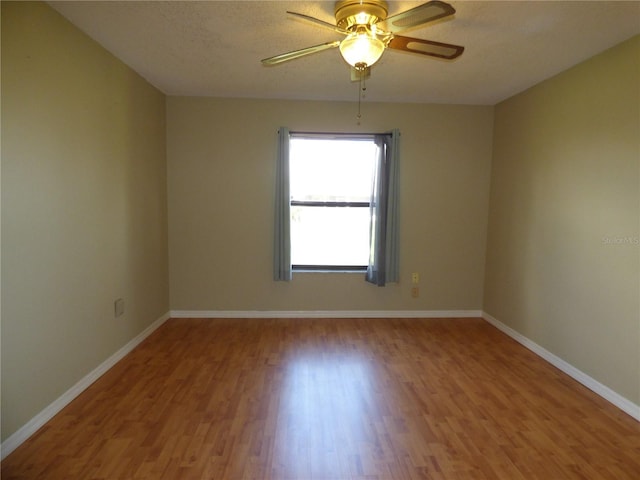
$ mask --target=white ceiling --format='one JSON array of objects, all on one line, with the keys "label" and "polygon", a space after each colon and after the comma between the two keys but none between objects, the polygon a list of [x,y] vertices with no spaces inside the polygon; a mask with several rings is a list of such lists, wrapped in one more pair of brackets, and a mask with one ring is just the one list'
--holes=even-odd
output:
[{"label": "white ceiling", "polygon": [[[192,2],[85,1],[49,2],[60,13],[167,95],[301,99],[354,101],[357,97],[357,84],[351,82],[349,69],[336,48],[275,66],[264,67],[259,60],[284,52],[343,38],[340,34],[286,14],[286,9],[306,14],[334,24],[332,1],[271,1],[237,0]],[[466,46],[464,54],[453,62],[388,50],[373,68],[371,77],[367,82],[366,101],[492,105],[640,33],[640,1],[450,1],[457,11],[453,18],[401,33],[405,35]],[[389,16],[426,2],[421,1],[389,1]]]}]

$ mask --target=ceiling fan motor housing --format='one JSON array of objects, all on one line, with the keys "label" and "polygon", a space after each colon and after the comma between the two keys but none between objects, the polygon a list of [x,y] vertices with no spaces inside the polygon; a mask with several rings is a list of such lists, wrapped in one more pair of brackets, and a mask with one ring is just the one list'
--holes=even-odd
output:
[{"label": "ceiling fan motor housing", "polygon": [[337,26],[350,31],[356,25],[372,25],[385,19],[388,13],[387,6],[387,2],[382,0],[342,0],[335,3],[335,15]]}]

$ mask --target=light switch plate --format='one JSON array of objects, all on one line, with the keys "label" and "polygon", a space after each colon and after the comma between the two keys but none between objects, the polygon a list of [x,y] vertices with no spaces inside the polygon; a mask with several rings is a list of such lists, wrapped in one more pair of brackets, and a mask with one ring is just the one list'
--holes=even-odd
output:
[{"label": "light switch plate", "polygon": [[124,299],[120,298],[114,301],[114,311],[115,317],[118,317],[124,314],[125,305],[124,304]]}]

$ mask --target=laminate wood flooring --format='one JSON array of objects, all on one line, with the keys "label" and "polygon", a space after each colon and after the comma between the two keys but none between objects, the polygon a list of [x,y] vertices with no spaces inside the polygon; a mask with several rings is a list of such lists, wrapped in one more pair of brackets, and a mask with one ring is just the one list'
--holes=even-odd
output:
[{"label": "laminate wood flooring", "polygon": [[174,319],[168,321],[1,463],[2,480],[19,479],[282,480],[543,479],[640,479],[640,424],[480,319]]}]

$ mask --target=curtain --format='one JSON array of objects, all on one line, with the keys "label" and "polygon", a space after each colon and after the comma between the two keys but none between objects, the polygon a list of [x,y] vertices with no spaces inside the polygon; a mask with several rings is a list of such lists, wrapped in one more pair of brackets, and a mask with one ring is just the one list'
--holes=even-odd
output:
[{"label": "curtain", "polygon": [[291,259],[290,236],[290,194],[289,171],[289,143],[290,133],[287,128],[281,127],[278,132],[278,140],[276,170],[275,226],[274,251],[274,281],[290,281],[292,278]]},{"label": "curtain", "polygon": [[370,252],[369,263],[365,277],[366,281],[379,286],[383,286],[389,282],[397,282],[399,278],[398,227],[398,184],[399,132],[396,128],[391,134],[375,135],[375,141],[378,147],[378,157],[376,169],[374,176],[371,201]]}]

